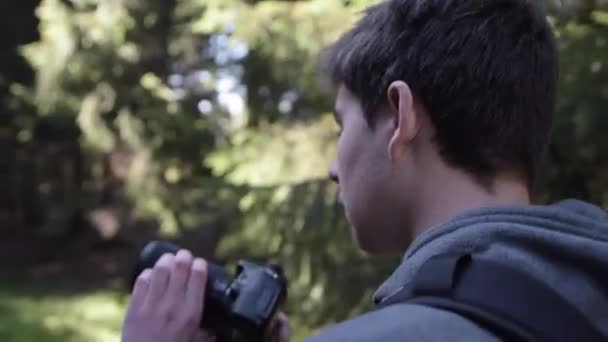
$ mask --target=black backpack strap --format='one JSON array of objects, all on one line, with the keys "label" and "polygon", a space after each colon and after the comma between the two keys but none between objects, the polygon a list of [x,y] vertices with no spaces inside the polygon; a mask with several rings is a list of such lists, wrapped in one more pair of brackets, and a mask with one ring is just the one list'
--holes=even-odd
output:
[{"label": "black backpack strap", "polygon": [[424,264],[415,276],[412,291],[403,290],[383,301],[381,306],[397,303],[411,303],[427,305],[454,312],[474,322],[507,341],[554,342],[587,341],[608,341],[577,309],[567,302],[555,291],[550,287],[521,271],[503,264],[467,255],[457,256],[442,256],[431,259]]}]

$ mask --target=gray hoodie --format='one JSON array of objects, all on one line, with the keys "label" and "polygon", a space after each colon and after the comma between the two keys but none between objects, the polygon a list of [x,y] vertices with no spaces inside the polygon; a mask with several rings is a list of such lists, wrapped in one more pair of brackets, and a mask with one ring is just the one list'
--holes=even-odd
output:
[{"label": "gray hoodie", "polygon": [[[465,213],[444,224],[431,228],[416,239],[405,254],[403,261],[394,272],[380,287],[374,296],[375,303],[379,303],[402,289],[410,287],[414,275],[421,265],[430,258],[439,254],[452,253],[476,253],[482,257],[508,264],[528,273],[555,289],[560,295],[581,311],[604,335],[608,335],[608,284],[601,284],[600,278],[606,279],[608,272],[608,214],[594,205],[575,200],[567,200],[554,205],[544,206],[520,206],[485,208]],[[400,304],[387,306],[331,327],[306,342],[421,341],[498,341],[494,335],[457,314],[429,307],[411,304]]]}]

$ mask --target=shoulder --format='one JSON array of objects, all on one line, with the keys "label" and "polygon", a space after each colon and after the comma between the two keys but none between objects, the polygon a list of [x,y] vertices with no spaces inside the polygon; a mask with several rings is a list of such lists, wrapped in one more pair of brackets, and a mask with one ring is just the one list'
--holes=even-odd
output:
[{"label": "shoulder", "polygon": [[482,342],[499,341],[496,337],[464,318],[456,314],[435,308],[411,304],[395,304],[351,319],[328,328],[316,336],[309,338],[305,342],[358,342],[379,341],[396,342],[419,341],[478,341]]}]

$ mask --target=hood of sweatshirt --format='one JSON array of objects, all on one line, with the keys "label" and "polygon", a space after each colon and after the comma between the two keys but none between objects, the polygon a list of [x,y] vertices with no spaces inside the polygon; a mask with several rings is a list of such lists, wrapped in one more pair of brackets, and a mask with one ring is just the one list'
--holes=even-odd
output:
[{"label": "hood of sweatshirt", "polygon": [[402,262],[392,275],[379,287],[374,296],[374,302],[378,303],[405,287],[411,286],[414,275],[424,262],[438,254],[453,253],[475,253],[481,257],[510,265],[527,272],[554,289],[566,300],[576,307],[604,334],[608,336],[608,214],[599,207],[577,200],[568,200],[552,205],[507,206],[481,209],[465,213],[444,224],[431,228],[416,238],[405,254]]}]

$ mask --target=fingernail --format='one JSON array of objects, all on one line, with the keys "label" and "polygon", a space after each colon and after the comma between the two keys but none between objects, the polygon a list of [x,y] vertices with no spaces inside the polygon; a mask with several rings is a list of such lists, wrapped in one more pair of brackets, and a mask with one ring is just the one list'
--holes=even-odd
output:
[{"label": "fingernail", "polygon": [[146,270],[142,271],[140,275],[139,274],[139,279],[147,282],[151,276],[151,269],[144,269]]},{"label": "fingernail", "polygon": [[183,260],[187,260],[191,258],[192,256],[191,252],[187,250],[183,249],[181,251],[180,249],[176,255],[176,259]]},{"label": "fingernail", "polygon": [[157,261],[156,265],[161,266],[168,266],[172,263],[174,256],[173,254],[167,253],[165,255],[164,253],[158,261]]},{"label": "fingernail", "polygon": [[198,271],[205,272],[207,268],[207,265],[205,260],[201,258],[196,258],[193,263],[192,268],[194,270]]}]

